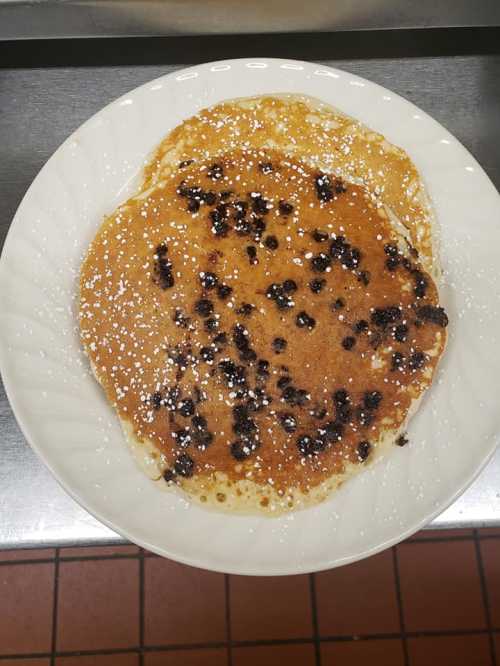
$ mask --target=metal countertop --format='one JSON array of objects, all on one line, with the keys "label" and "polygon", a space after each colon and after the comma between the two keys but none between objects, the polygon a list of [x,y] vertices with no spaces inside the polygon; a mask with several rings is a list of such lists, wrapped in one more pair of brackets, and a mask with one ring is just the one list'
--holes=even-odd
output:
[{"label": "metal countertop", "polygon": [[[139,65],[69,66],[72,45],[68,42],[69,55],[66,62],[50,67],[19,67],[14,61],[9,69],[0,49],[0,209],[0,247],[4,239],[18,204],[39,169],[64,139],[85,120],[111,100],[142,83],[183,66],[170,62],[172,55],[161,57],[153,64]],[[500,183],[500,46],[497,54],[447,56],[366,58],[322,61],[377,82],[410,99],[448,128],[477,158],[499,189]],[[81,544],[119,543],[120,537],[100,524],[66,495],[28,446],[14,419],[3,389],[0,384],[0,548]],[[500,449],[474,484],[429,527],[475,527],[500,525]],[[209,60],[221,57],[235,57],[235,52],[224,54],[218,48],[204,53],[198,60]],[[337,56],[334,43],[336,36],[331,36],[331,49],[326,41],[321,48]],[[294,57],[289,47],[271,54]],[[296,58],[308,59],[308,51],[304,46]],[[51,46],[47,45],[48,52],[40,51],[40,61],[47,59]],[[311,49],[310,59],[316,59],[317,47]],[[258,53],[239,52],[242,57]],[[195,62],[187,57],[184,61]]]}]

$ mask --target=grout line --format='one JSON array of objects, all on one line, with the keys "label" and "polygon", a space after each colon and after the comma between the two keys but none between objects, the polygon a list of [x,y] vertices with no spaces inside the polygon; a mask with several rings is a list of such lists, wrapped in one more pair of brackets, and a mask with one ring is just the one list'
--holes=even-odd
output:
[{"label": "grout line", "polygon": [[[143,646],[142,651],[147,652],[164,651],[173,652],[185,650],[216,649],[227,647],[227,640],[222,642],[169,645],[160,645]],[[136,653],[141,652],[141,646],[129,646],[131,647],[110,649],[66,651],[55,652],[55,657],[92,656]],[[343,635],[334,635],[321,637],[319,642],[349,642],[371,640],[397,639],[403,636],[398,633],[389,633],[385,634]],[[449,636],[485,635],[490,632],[486,629],[472,629],[468,630],[427,631],[417,632],[406,632],[406,637],[417,638]],[[277,645],[314,644],[314,638],[300,638],[298,639],[285,639],[242,641],[232,641],[232,646],[247,647]],[[50,652],[40,652],[36,653],[10,654],[0,654],[0,663],[4,660],[10,660],[43,658],[49,659],[53,656]],[[491,629],[493,633],[500,634],[500,627]]]},{"label": "grout line", "polygon": [[58,604],[59,574],[59,548],[56,548],[54,562],[54,578],[53,601],[52,631],[51,646],[50,666],[55,666],[55,660],[57,637]]},{"label": "grout line", "polygon": [[139,554],[139,649],[140,647],[139,656],[139,666],[144,666],[144,646],[145,624],[144,612],[145,596],[145,571],[144,552],[141,547]]},{"label": "grout line", "polygon": [[315,579],[315,574],[309,574],[310,596],[311,602],[312,622],[314,642],[315,652],[315,658],[316,666],[321,666],[321,655],[319,635],[319,629],[318,616]]},{"label": "grout line", "polygon": [[394,545],[392,549],[395,584],[397,600],[399,615],[401,635],[402,645],[403,646],[404,662],[405,666],[409,666],[410,663],[406,630],[405,625],[403,607],[401,585],[399,570],[399,566],[397,549]]},{"label": "grout line", "polygon": [[[112,555],[75,556],[66,556],[60,555],[58,559],[64,562],[78,562],[83,561],[104,560],[127,559],[139,559],[141,554],[114,554]],[[12,566],[30,564],[50,563],[55,561],[55,557],[50,558],[38,559],[27,559],[8,561],[10,560],[0,561],[0,566]]]},{"label": "grout line", "polygon": [[233,663],[232,642],[231,609],[230,588],[230,578],[229,574],[224,574],[225,592],[225,603],[226,607],[225,610],[227,647],[227,660],[228,666],[232,666]]},{"label": "grout line", "polygon": [[483,602],[487,627],[489,636],[489,642],[492,666],[496,666],[497,663],[494,637],[492,631],[491,611],[490,607],[489,598],[480,544],[478,536],[477,530],[474,530],[474,539],[477,562],[480,580],[481,591]]}]

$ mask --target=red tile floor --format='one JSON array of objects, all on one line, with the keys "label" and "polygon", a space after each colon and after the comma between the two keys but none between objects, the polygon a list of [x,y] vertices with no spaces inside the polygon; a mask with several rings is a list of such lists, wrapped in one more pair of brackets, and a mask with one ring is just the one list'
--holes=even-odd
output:
[{"label": "red tile floor", "polygon": [[0,666],[367,666],[500,666],[500,529],[425,532],[390,550],[353,565],[312,575],[275,578],[253,578],[221,575],[180,565],[143,551],[134,546],[0,552]]}]

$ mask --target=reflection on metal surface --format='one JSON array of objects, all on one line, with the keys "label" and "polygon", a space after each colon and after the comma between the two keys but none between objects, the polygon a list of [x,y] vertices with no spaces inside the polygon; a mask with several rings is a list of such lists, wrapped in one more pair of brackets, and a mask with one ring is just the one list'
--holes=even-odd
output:
[{"label": "reflection on metal surface", "polygon": [[495,0],[439,0],[422,0],[418,3],[407,0],[366,0],[356,3],[351,0],[315,0],[305,3],[301,0],[254,0],[250,3],[239,0],[68,0],[64,2],[57,0],[0,0],[0,40],[15,39],[63,37],[180,35],[312,31],[361,30],[466,26],[500,26],[500,3]]}]

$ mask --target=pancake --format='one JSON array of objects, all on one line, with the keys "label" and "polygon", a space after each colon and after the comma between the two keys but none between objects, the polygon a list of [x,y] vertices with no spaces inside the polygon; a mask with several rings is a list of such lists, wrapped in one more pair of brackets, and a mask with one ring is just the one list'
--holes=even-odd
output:
[{"label": "pancake", "polygon": [[289,95],[229,101],[201,112],[170,132],[148,164],[140,191],[104,220],[82,264],[80,288],[80,336],[96,377],[116,411],[135,454],[150,477],[162,487],[179,487],[195,500],[233,511],[258,511],[273,515],[316,503],[395,444],[405,445],[404,427],[431,381],[446,344],[447,317],[439,302],[436,280],[439,273],[430,209],[421,180],[407,154],[353,120],[315,100]]}]

